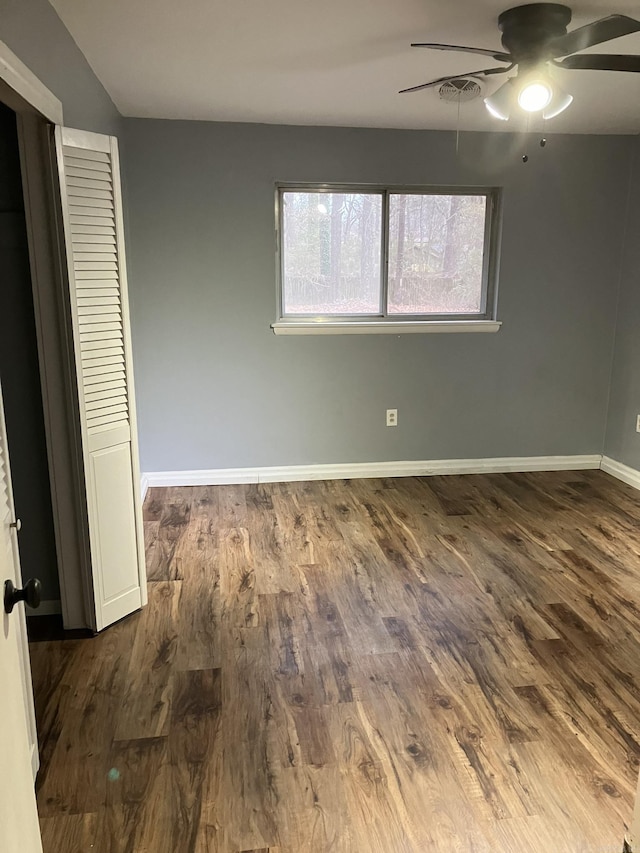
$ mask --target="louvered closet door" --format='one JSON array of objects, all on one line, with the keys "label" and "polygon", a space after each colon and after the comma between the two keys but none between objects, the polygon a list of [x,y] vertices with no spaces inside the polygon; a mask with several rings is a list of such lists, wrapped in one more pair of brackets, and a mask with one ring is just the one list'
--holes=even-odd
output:
[{"label": "louvered closet door", "polygon": [[98,631],[146,603],[146,592],[140,499],[140,487],[122,220],[117,138],[63,128],[55,129],[62,196],[81,421],[95,606],[95,623]]}]

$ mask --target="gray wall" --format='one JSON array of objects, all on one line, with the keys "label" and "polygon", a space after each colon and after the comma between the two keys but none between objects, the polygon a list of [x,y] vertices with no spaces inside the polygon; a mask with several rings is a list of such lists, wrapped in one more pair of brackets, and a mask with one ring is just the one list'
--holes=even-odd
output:
[{"label": "gray wall", "polygon": [[611,380],[609,413],[604,454],[633,468],[640,469],[640,434],[636,432],[636,418],[640,411],[640,142],[636,136],[633,140],[635,147],[631,177],[629,183],[628,210],[620,285],[615,350]]},{"label": "gray wall", "polygon": [[[454,133],[177,122],[126,119],[125,134],[129,224],[128,254],[142,467],[143,471],[382,460],[599,453],[603,446],[629,164],[634,140],[628,137],[552,136],[546,148],[507,134],[462,134],[457,158]],[[496,335],[447,335],[275,337],[268,326],[275,318],[274,183],[280,181],[503,185],[504,219],[499,301],[502,330]],[[399,408],[399,427],[390,430],[383,425],[386,407]],[[526,147],[531,158],[525,166],[520,159]]]},{"label": "gray wall", "polygon": [[121,129],[121,117],[105,90],[92,71],[88,63],[54,9],[47,0],[0,0],[0,38],[63,103],[65,125],[117,135]]}]

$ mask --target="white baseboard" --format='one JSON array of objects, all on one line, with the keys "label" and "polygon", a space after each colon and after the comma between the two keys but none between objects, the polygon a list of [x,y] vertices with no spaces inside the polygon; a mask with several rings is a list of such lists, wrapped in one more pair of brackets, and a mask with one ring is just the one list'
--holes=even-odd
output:
[{"label": "white baseboard", "polygon": [[150,472],[141,475],[143,495],[148,487],[176,486],[219,485],[341,479],[441,475],[512,472],[575,470],[599,469],[601,462],[601,455],[587,455],[512,457],[418,461],[394,461],[390,462],[302,465],[248,468]]},{"label": "white baseboard", "polygon": [[57,615],[62,613],[61,600],[42,600],[38,608],[37,609],[33,609],[25,605],[26,616],[44,616]]},{"label": "white baseboard", "polygon": [[640,471],[617,461],[607,456],[602,456],[601,469],[607,473],[635,488],[640,490]]},{"label": "white baseboard", "polygon": [[143,504],[149,487],[149,482],[148,475],[142,472],[141,476],[141,480],[140,484],[141,490],[141,500]]}]

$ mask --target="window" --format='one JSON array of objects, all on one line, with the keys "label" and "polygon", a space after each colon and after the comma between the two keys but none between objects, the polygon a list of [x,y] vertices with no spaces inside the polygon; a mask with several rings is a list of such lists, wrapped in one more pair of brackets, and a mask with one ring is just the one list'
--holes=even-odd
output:
[{"label": "window", "polygon": [[460,326],[459,331],[488,325],[496,328],[478,328],[474,330],[496,331],[499,325],[493,321],[498,190],[491,189],[412,189],[326,186],[318,187],[279,187],[278,194],[279,274],[280,319],[273,327],[277,333],[316,331],[433,331],[435,326]]}]

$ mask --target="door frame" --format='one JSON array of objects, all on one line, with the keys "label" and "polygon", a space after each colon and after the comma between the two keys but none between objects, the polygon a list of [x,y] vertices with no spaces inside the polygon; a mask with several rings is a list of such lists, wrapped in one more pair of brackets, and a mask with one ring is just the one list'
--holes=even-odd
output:
[{"label": "door frame", "polygon": [[62,218],[55,157],[52,147],[51,125],[63,125],[63,110],[61,102],[4,43],[0,40],[0,100],[16,113],[37,340],[52,505],[63,622],[65,628],[95,628],[92,582],[79,417],[69,304],[67,264],[61,227]]},{"label": "door frame", "polygon": [[5,102],[4,91],[2,100],[10,107],[17,112],[23,112],[25,103],[30,110],[39,114],[54,124],[63,124],[63,107],[59,99],[45,86],[4,42],[0,41],[0,79],[10,90],[8,97],[15,98],[14,103]]}]

